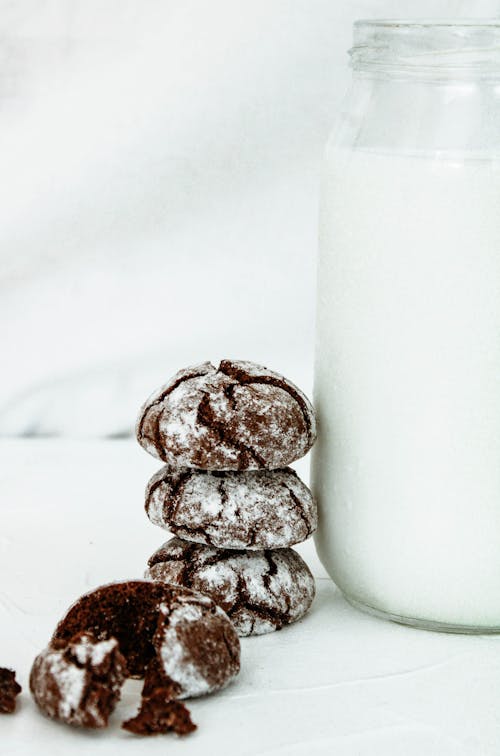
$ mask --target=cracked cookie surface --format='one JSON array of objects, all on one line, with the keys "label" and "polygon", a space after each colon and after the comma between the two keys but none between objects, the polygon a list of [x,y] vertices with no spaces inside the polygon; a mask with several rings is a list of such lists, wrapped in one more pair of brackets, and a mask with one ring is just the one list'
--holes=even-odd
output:
[{"label": "cracked cookie surface", "polygon": [[306,540],[317,527],[317,508],[310,491],[291,468],[253,471],[207,471],[165,466],[152,477],[146,489],[146,511],[152,523],[168,530],[186,540],[224,548],[261,550],[287,547]]},{"label": "cracked cookie surface", "polygon": [[222,360],[217,368],[208,362],[179,371],[171,380],[148,399],[141,409],[136,427],[137,440],[146,451],[170,465],[209,470],[246,470],[282,468],[305,455],[316,440],[316,425],[313,407],[307,398],[294,384],[275,372],[250,362]]},{"label": "cracked cookie surface", "polygon": [[180,584],[209,595],[229,616],[240,636],[257,635],[277,630],[299,619],[308,611],[315,594],[314,579],[309,569],[299,554],[290,548],[256,551],[223,550],[174,538],[165,543],[149,560],[146,578]]}]

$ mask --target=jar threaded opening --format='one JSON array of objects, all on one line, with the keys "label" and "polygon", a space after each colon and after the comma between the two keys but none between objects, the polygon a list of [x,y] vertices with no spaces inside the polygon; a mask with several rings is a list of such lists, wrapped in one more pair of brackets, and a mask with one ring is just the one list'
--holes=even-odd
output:
[{"label": "jar threaded opening", "polygon": [[350,51],[352,69],[356,71],[367,72],[377,72],[388,75],[395,72],[435,75],[461,75],[469,77],[489,76],[500,79],[500,19],[421,20],[375,19],[356,21],[354,25],[354,44]]}]

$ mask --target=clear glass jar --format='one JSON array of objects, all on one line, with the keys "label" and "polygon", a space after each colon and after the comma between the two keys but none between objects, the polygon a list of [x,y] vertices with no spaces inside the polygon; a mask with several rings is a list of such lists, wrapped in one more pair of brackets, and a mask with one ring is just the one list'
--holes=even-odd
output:
[{"label": "clear glass jar", "polygon": [[356,22],[352,53],[353,83],[326,151],[321,202],[315,388],[320,430],[312,468],[313,486],[320,506],[320,525],[316,541],[322,563],[350,602],[370,612],[412,625],[459,632],[496,632],[500,630],[500,22],[376,21]]}]

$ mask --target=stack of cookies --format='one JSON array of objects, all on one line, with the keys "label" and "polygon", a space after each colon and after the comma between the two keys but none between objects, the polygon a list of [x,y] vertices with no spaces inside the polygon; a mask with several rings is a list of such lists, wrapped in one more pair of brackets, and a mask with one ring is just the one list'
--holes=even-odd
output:
[{"label": "stack of cookies", "polygon": [[228,614],[240,635],[262,634],[282,627],[302,617],[311,605],[315,590],[313,576],[302,558],[290,547],[308,538],[316,528],[317,518],[316,506],[309,490],[288,465],[308,453],[316,438],[314,410],[305,395],[289,381],[268,369],[249,362],[223,360],[217,368],[208,362],[179,371],[168,383],[150,397],[141,410],[137,425],[137,438],[142,447],[166,464],[149,482],[146,493],[146,512],[153,523],[175,534],[149,560],[146,578],[183,585],[208,595]]}]

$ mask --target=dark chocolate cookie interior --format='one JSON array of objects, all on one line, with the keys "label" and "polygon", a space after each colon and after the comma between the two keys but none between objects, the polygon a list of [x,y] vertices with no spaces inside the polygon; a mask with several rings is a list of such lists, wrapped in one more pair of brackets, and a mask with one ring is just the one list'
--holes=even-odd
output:
[{"label": "dark chocolate cookie interior", "polygon": [[115,637],[118,641],[121,652],[125,656],[130,675],[134,677],[143,677],[148,664],[155,654],[152,640],[157,627],[160,603],[168,603],[176,594],[176,588],[146,581],[130,581],[122,583],[109,584],[81,597],[71,608],[55,630],[53,638],[67,640],[81,631],[91,632],[98,640]]}]

